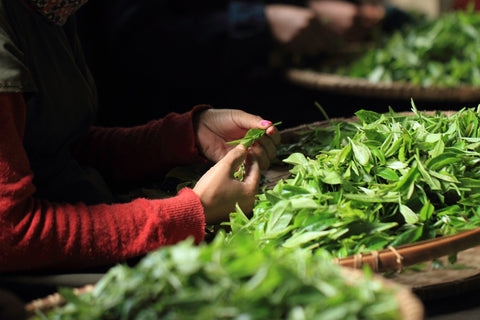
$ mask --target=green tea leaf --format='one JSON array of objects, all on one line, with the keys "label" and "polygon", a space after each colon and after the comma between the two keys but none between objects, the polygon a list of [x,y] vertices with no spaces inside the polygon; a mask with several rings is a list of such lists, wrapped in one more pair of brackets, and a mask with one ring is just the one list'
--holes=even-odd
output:
[{"label": "green tea leaf", "polygon": [[414,224],[418,222],[419,220],[419,218],[416,213],[412,211],[409,207],[403,204],[400,204],[399,206],[400,212],[403,216],[407,224]]},{"label": "green tea leaf", "polygon": [[363,143],[359,142],[355,142],[351,139],[349,137],[349,141],[352,146],[353,151],[356,159],[359,163],[359,164],[364,166],[368,164],[371,157],[371,153],[370,151]]},{"label": "green tea leaf", "polygon": [[[248,130],[244,137],[240,139],[227,142],[225,143],[228,145],[236,145],[241,144],[245,146],[247,148],[251,147],[253,144],[265,134],[266,130],[257,128],[253,128]],[[278,122],[273,124],[273,126],[276,126],[282,123]]]}]

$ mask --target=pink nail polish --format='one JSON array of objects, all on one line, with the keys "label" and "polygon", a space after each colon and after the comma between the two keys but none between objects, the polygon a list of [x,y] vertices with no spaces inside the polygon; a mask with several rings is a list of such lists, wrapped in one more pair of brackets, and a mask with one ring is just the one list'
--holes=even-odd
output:
[{"label": "pink nail polish", "polygon": [[267,120],[262,120],[260,123],[261,126],[268,126],[272,124],[272,122]]}]

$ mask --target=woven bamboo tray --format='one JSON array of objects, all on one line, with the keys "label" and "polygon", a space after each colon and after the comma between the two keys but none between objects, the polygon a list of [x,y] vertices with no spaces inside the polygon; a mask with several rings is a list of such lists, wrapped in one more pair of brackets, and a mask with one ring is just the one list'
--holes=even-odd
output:
[{"label": "woven bamboo tray", "polygon": [[476,294],[480,285],[480,246],[467,249],[458,253],[457,258],[458,259],[454,265],[450,265],[446,256],[436,259],[442,263],[444,267],[438,268],[430,261],[423,264],[423,268],[419,270],[415,269],[413,270],[407,269],[403,272],[399,273],[392,273],[390,280],[395,282],[410,287],[415,294],[425,302],[467,294],[471,293]]},{"label": "woven bamboo tray", "polygon": [[[401,284],[374,274],[373,280],[383,283],[388,288],[396,290],[395,298],[398,305],[398,311],[401,315],[401,320],[424,320],[424,308],[421,301],[411,290],[410,286]],[[45,297],[34,300],[25,305],[25,310],[28,315],[33,316],[36,311],[46,312],[55,308],[65,305],[65,300],[58,292]],[[356,269],[344,267],[342,267],[342,273],[347,283],[354,285],[364,277],[363,273]],[[95,287],[95,283],[74,289],[74,294],[79,295],[89,293],[93,291]]]},{"label": "woven bamboo tray", "polygon": [[471,102],[480,99],[480,87],[469,86],[455,87],[424,87],[401,82],[383,83],[374,83],[362,78],[355,78],[319,72],[307,69],[301,69],[293,68],[286,71],[286,75],[287,80],[297,85],[313,89],[321,90],[336,93],[354,95],[365,97],[396,99],[412,99],[431,101]]}]

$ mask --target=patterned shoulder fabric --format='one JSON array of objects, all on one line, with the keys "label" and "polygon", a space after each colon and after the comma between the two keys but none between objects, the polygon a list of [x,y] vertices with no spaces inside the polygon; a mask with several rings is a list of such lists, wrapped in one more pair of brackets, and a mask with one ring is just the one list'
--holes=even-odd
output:
[{"label": "patterned shoulder fabric", "polygon": [[89,0],[30,0],[30,4],[34,9],[47,18],[47,20],[57,25],[63,25],[71,14],[72,14]]}]

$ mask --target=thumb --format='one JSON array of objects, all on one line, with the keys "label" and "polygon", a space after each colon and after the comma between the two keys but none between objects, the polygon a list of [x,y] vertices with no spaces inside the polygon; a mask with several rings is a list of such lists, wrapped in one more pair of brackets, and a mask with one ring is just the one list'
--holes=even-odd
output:
[{"label": "thumb", "polygon": [[258,187],[260,180],[260,166],[258,161],[256,157],[252,155],[247,158],[247,167],[246,174],[245,174],[243,182],[248,185],[250,185],[254,190]]},{"label": "thumb", "polygon": [[232,114],[235,123],[237,123],[240,127],[245,129],[256,128],[266,129],[272,125],[272,122],[268,120],[264,120],[262,117],[248,113],[245,112],[240,110],[236,110]]}]

